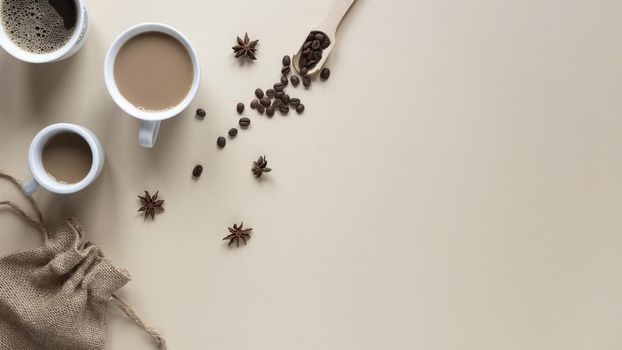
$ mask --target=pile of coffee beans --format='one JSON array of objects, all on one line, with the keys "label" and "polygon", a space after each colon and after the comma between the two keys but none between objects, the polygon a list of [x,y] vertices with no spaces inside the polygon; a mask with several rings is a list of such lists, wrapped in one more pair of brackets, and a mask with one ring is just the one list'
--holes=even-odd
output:
[{"label": "pile of coffee beans", "polygon": [[299,65],[302,75],[306,76],[305,72],[314,68],[323,57],[323,51],[330,46],[331,42],[327,35],[325,33],[318,31],[313,31],[308,36],[302,47],[299,61]]},{"label": "pile of coffee beans", "polygon": [[[300,75],[292,74],[293,70],[291,66],[292,60],[290,56],[284,56],[281,61],[280,78],[278,82],[274,83],[272,87],[264,90],[260,88],[255,89],[254,94],[255,98],[250,101],[249,106],[259,114],[272,118],[276,112],[280,112],[284,116],[288,115],[291,110],[295,110],[298,114],[302,114],[305,110],[305,106],[299,98],[290,96],[285,90],[289,86],[298,87],[301,83],[306,88],[310,88],[313,79],[307,73],[319,63],[323,56],[323,51],[331,45],[331,41],[326,34],[318,31],[313,31],[307,37],[302,47],[299,59]],[[243,116],[238,123],[241,129],[246,129],[249,127],[251,122],[249,118]],[[327,80],[330,76],[330,69],[324,67],[319,74],[322,80]],[[236,112],[241,115],[245,112],[245,104],[241,102],[236,104]],[[225,137],[220,136],[217,141],[217,145],[221,148],[225,148],[226,142]],[[229,138],[234,138],[238,133],[238,129],[233,128],[228,131]]]}]

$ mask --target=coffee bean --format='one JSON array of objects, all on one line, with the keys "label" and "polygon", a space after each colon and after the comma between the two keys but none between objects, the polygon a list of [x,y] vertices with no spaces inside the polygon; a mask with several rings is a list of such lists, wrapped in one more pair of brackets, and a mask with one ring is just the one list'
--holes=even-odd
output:
[{"label": "coffee bean", "polygon": [[241,114],[243,113],[245,106],[243,103],[238,103],[236,108],[238,113]]},{"label": "coffee bean", "polygon": [[229,136],[233,138],[234,137],[238,134],[238,129],[236,128],[231,128],[228,133]]},{"label": "coffee bean", "polygon": [[196,178],[200,177],[203,171],[203,167],[200,165],[196,165],[193,170],[192,172],[192,176]]},{"label": "coffee bean", "polygon": [[299,62],[299,66],[301,67],[305,67],[305,66],[307,62],[308,61],[306,57],[304,57],[304,56],[300,58]]},{"label": "coffee bean", "polygon": [[330,76],[331,71],[330,70],[329,68],[323,68],[321,71],[320,76],[323,80],[327,80]]},{"label": "coffee bean", "polygon": [[310,48],[306,49],[302,51],[303,56],[307,58],[311,57],[312,53],[313,55],[313,50]]},{"label": "coffee bean", "polygon": [[266,107],[262,105],[260,105],[257,107],[257,111],[258,109],[259,114],[263,114],[265,111],[265,109]]},{"label": "coffee bean", "polygon": [[275,95],[275,90],[273,89],[267,89],[266,91],[266,95],[271,98],[273,98]]},{"label": "coffee bean", "polygon": [[303,76],[303,84],[306,88],[310,87],[311,83],[311,78],[309,76],[305,76],[304,78]]},{"label": "coffee bean", "polygon": [[[240,127],[245,128],[247,128],[250,124],[251,122],[249,118],[245,117],[244,117],[240,119],[239,122]],[[263,108],[263,106],[258,106],[258,110],[260,107]]]},{"label": "coffee bean", "polygon": [[282,62],[283,66],[287,66],[286,67],[290,66],[291,62],[290,56],[287,55],[283,57]]},{"label": "coffee bean", "polygon": [[330,40],[327,38],[325,39],[321,42],[321,49],[325,49],[329,47],[330,45]]},{"label": "coffee bean", "polygon": [[281,98],[281,100],[285,105],[289,104],[290,100],[290,96],[286,94]]},{"label": "coffee bean", "polygon": [[[304,81],[304,77],[308,74],[308,69],[307,67],[303,65],[303,68],[301,68],[300,73],[303,77],[303,81]],[[302,62],[301,63],[302,65]]]},{"label": "coffee bean", "polygon": [[265,97],[260,100],[261,105],[263,105],[265,107],[269,107],[271,103],[270,99],[266,97]]},{"label": "coffee bean", "polygon": [[287,114],[289,111],[289,107],[287,106],[281,106],[280,108],[279,106],[279,111],[284,114]]},{"label": "coffee bean", "polygon": [[291,98],[290,102],[288,103],[294,107],[296,107],[301,104],[301,100],[298,98]]},{"label": "coffee bean", "polygon": [[282,92],[284,90],[285,86],[283,83],[277,83],[273,85],[275,92]]},{"label": "coffee bean", "polygon": [[283,95],[284,97],[284,92],[282,91],[280,91],[275,94],[275,98],[279,100],[282,99]]},{"label": "coffee bean", "polygon": [[256,109],[259,104],[259,101],[257,99],[253,99],[250,104],[250,106],[252,109]]},{"label": "coffee bean", "polygon": [[264,93],[261,89],[257,88],[255,91],[255,94],[257,98],[262,99],[260,98],[264,97]]},{"label": "coffee bean", "polygon": [[300,80],[298,76],[294,75],[290,77],[290,80],[293,86],[298,86],[300,82]]},{"label": "coffee bean", "polygon": [[321,60],[321,59],[323,56],[322,51],[315,51],[313,54],[313,59],[317,61]]},{"label": "coffee bean", "polygon": [[226,143],[226,139],[224,137],[220,136],[221,137],[218,137],[217,141],[217,145],[221,148],[225,147]]},{"label": "coffee bean", "polygon": [[275,107],[273,106],[271,106],[266,109],[266,113],[268,117],[272,117],[275,113]]},{"label": "coffee bean", "polygon": [[312,41],[314,38],[315,32],[311,32],[308,36],[306,40],[307,41]]},{"label": "coffee bean", "polygon": [[202,118],[206,116],[206,111],[204,109],[200,108],[199,107],[196,111],[196,115]]},{"label": "coffee bean", "polygon": [[281,83],[286,86],[287,86],[289,82],[286,76],[282,76],[281,79]]},{"label": "coffee bean", "polygon": [[316,50],[320,49],[321,45],[321,42],[318,40],[314,40],[312,43],[311,49]]},{"label": "coffee bean", "polygon": [[317,61],[315,60],[310,60],[309,62],[308,60],[306,67],[310,69],[314,67],[317,63]]},{"label": "coffee bean", "polygon": [[282,75],[286,76],[290,74],[291,70],[290,67],[283,67],[281,71]]},{"label": "coffee bean", "polygon": [[300,115],[303,111],[304,113],[305,108],[306,107],[302,104],[298,105],[296,108],[296,110]]},{"label": "coffee bean", "polygon": [[[304,50],[311,48],[313,44],[313,40],[310,40],[306,42],[305,43],[302,48]],[[313,39],[312,37],[311,39]]]},{"label": "coffee bean", "polygon": [[279,99],[277,99],[272,103],[272,107],[277,108],[283,104],[281,100]]}]

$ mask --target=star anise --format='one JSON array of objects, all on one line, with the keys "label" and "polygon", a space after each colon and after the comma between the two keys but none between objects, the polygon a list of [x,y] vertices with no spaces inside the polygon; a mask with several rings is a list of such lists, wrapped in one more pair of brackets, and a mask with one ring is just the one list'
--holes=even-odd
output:
[{"label": "star anise", "polygon": [[155,195],[151,196],[148,191],[144,191],[145,195],[143,196],[138,196],[141,202],[142,206],[138,210],[138,212],[144,212],[144,218],[146,219],[150,216],[153,221],[156,212],[161,212],[165,210],[162,206],[165,200],[158,199],[159,190]]},{"label": "star anise", "polygon": [[266,173],[271,172],[271,168],[267,167],[267,161],[266,156],[260,156],[257,161],[253,162],[252,172],[254,176],[258,178],[261,177],[264,172]]},{"label": "star anise", "polygon": [[256,46],[259,40],[250,41],[248,34],[246,33],[243,41],[240,37],[237,37],[237,43],[239,44],[233,47],[232,48],[235,54],[235,58],[246,57],[256,61],[256,56],[255,54],[257,50]]},{"label": "star anise", "polygon": [[231,246],[235,242],[237,247],[241,246],[240,245],[240,238],[246,245],[247,239],[250,239],[250,234],[253,229],[251,228],[243,229],[243,221],[240,225],[234,224],[233,227],[228,227],[230,234],[222,239],[225,240],[229,240],[228,246]]}]

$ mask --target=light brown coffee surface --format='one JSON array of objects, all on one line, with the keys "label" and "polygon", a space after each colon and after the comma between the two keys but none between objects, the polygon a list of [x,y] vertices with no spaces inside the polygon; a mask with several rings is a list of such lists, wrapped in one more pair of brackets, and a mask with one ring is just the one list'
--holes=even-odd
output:
[{"label": "light brown coffee surface", "polygon": [[79,183],[90,171],[92,164],[92,153],[89,144],[78,134],[66,132],[55,136],[44,146],[42,157],[44,167],[49,175],[59,182],[67,184]]},{"label": "light brown coffee surface", "polygon": [[125,43],[118,53],[114,67],[114,77],[119,90],[124,97],[138,108],[149,111],[159,111],[169,109],[176,106],[187,96],[193,81],[194,70],[191,58],[188,52],[180,42],[169,35],[157,32],[149,32],[136,36]]}]

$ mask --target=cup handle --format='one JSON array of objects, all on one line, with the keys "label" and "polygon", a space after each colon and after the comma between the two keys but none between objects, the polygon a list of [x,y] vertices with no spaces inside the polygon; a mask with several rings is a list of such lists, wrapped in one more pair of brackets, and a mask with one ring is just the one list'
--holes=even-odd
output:
[{"label": "cup handle", "polygon": [[34,178],[23,184],[22,189],[22,190],[25,194],[30,195],[37,191],[40,186],[36,181]]},{"label": "cup handle", "polygon": [[161,121],[141,121],[138,138],[139,139],[139,143],[142,147],[149,148],[153,148],[155,144],[157,138],[161,123]]}]

